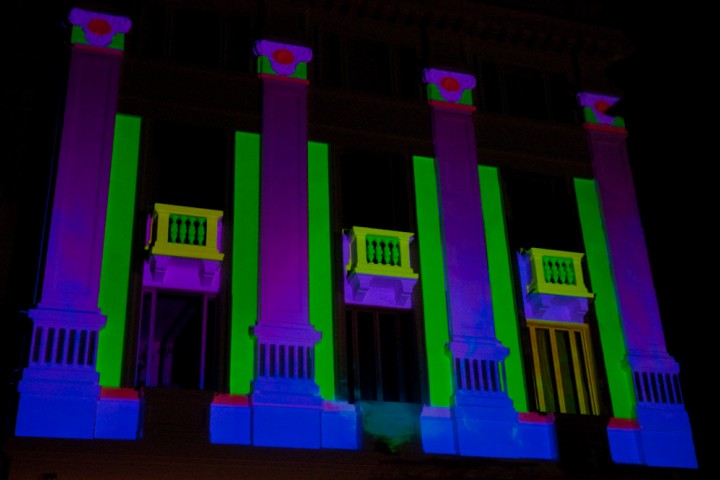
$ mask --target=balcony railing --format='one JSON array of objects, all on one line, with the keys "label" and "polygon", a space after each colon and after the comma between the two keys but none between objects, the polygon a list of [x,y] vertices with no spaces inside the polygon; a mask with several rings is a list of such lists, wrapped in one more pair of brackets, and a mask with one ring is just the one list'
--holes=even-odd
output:
[{"label": "balcony railing", "polygon": [[410,244],[414,237],[413,233],[368,228],[355,226],[345,232],[344,255],[346,275],[345,290],[345,298],[347,303],[398,308],[412,308],[412,293],[418,278],[410,263]]},{"label": "balcony railing", "polygon": [[417,279],[419,275],[414,272],[410,264],[410,243],[414,237],[413,233],[376,229],[354,226],[347,232],[350,243],[350,253],[346,268],[348,273],[377,275]]},{"label": "balcony railing", "polygon": [[163,204],[157,203],[154,207],[154,211],[149,221],[148,236],[145,247],[151,254],[189,258],[222,261],[224,256],[221,252],[222,220],[223,212],[218,210],[212,210]]},{"label": "balcony railing", "polygon": [[529,255],[531,274],[531,278],[526,287],[528,293],[560,295],[579,297],[592,298],[593,294],[589,292],[584,283],[582,264],[583,253],[578,253],[536,248],[532,248],[522,253]]}]

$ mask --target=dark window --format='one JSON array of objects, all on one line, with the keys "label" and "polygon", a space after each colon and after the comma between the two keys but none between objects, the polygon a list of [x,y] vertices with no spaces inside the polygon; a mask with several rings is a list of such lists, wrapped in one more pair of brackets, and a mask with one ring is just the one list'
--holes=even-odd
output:
[{"label": "dark window", "polygon": [[508,113],[512,115],[524,116],[533,118],[542,119],[548,118],[548,114],[543,81],[540,71],[528,68],[506,68],[505,73],[505,82]]},{"label": "dark window", "polygon": [[349,151],[340,155],[340,164],[342,207],[342,229],[357,226],[402,231],[411,231],[408,179],[412,177],[409,164],[403,156],[367,151]]},{"label": "dark window", "polygon": [[558,73],[554,73],[547,76],[547,89],[550,102],[551,118],[560,122],[571,123],[575,121],[575,114],[577,107],[575,96],[566,76]]},{"label": "dark window", "polygon": [[151,290],[143,292],[141,322],[136,365],[136,386],[155,386],[194,389],[215,389],[217,385],[218,364],[216,303],[214,297],[200,294],[178,293]]},{"label": "dark window", "polygon": [[560,122],[571,123],[575,121],[576,108],[574,93],[566,75],[558,72],[549,72],[534,68],[500,65],[495,62],[483,59],[478,62],[478,94],[482,99],[479,103],[480,107],[487,111],[531,118],[552,120]]},{"label": "dark window", "polygon": [[[166,19],[167,13],[163,5],[155,3],[149,3],[144,8],[139,28],[140,46],[139,50],[143,56],[156,59],[163,58],[166,53],[166,44],[167,26]],[[132,34],[129,39],[133,38]]]},{"label": "dark window", "polygon": [[343,47],[340,38],[336,34],[328,32],[321,35],[320,56],[316,61],[320,72],[320,83],[325,86],[332,87],[339,87],[343,86]]},{"label": "dark window", "polygon": [[401,98],[412,100],[420,98],[421,70],[415,49],[411,47],[399,47],[394,50],[395,66],[395,93]]},{"label": "dark window", "polygon": [[482,89],[484,108],[488,111],[498,113],[502,113],[505,111],[504,106],[504,94],[501,81],[501,72],[496,63],[488,61],[483,61],[481,65],[480,82]]},{"label": "dark window", "polygon": [[151,203],[163,203],[182,206],[223,210],[224,205],[225,167],[227,151],[227,136],[224,130],[166,121],[155,121],[151,127],[149,153],[146,159],[144,183],[147,190],[145,195]]},{"label": "dark window", "polygon": [[255,33],[252,27],[254,23],[252,16],[231,16],[226,19],[225,25],[227,40],[225,43],[225,63],[230,70],[248,73],[256,73],[257,58],[254,54],[253,50],[255,38]]},{"label": "dark window", "polygon": [[348,86],[352,89],[371,93],[386,94],[391,94],[391,74],[389,52],[387,47],[384,43],[359,40],[347,41],[348,73]]},{"label": "dark window", "polygon": [[503,173],[506,198],[505,202],[510,242],[514,249],[540,248],[578,252],[584,252],[584,246],[572,179],[563,177],[546,175],[530,172],[523,172],[507,169]]},{"label": "dark window", "polygon": [[417,345],[417,335],[414,318],[411,312],[395,311],[370,311],[355,309],[346,309],[345,328],[349,364],[347,368],[349,395],[349,401],[371,400],[391,402],[405,402],[416,403],[421,401],[421,389]]},{"label": "dark window", "polygon": [[220,15],[212,12],[193,10],[177,10],[174,15],[172,29],[172,35],[171,54],[172,60],[185,63],[207,66],[219,66],[222,50],[222,27]]},{"label": "dark window", "polygon": [[595,415],[600,415],[599,397],[597,391],[598,387],[588,325],[581,324],[535,321],[528,320],[528,324],[532,354],[533,372],[537,410],[544,412]]}]

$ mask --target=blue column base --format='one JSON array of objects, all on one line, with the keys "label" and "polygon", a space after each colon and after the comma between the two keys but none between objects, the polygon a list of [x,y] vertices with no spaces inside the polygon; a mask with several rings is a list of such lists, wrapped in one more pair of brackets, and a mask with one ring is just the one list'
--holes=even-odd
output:
[{"label": "blue column base", "polygon": [[239,395],[216,395],[210,409],[210,435],[211,443],[222,444],[228,444],[251,445],[251,440],[252,424],[251,420],[252,416],[247,397]]},{"label": "blue column base", "polygon": [[95,429],[95,438],[102,439],[136,440],[139,435],[140,403],[137,392],[131,389],[115,388],[102,388],[101,396],[97,403],[97,411]]},{"label": "blue column base", "polygon": [[258,446],[262,446],[319,449],[321,445],[321,407],[266,405],[252,405],[252,444]]},{"label": "blue column base", "polygon": [[637,421],[628,419],[624,419],[612,418],[608,424],[607,431],[610,452],[613,462],[621,464],[634,464],[639,465],[644,464],[640,435],[640,428]]},{"label": "blue column base", "polygon": [[637,420],[611,419],[607,430],[612,460],[617,463],[632,464],[641,464],[657,467],[688,468],[693,469],[698,468],[690,423],[686,412],[680,405],[674,406],[637,406]]},{"label": "blue column base", "polygon": [[689,417],[681,405],[659,407],[642,405],[637,407],[637,419],[640,424],[640,442],[646,464],[650,466],[685,468],[697,468],[697,463]]},{"label": "blue column base", "polygon": [[457,396],[461,404],[454,407],[438,407],[424,406],[420,420],[423,451],[427,453],[500,458],[518,458],[554,460],[558,458],[557,442],[553,416],[515,412],[510,399],[499,397],[492,398],[464,396]]},{"label": "blue column base", "polygon": [[17,388],[20,394],[15,431],[16,436],[29,436],[63,438],[76,438],[89,439],[94,437],[95,429],[97,402],[101,392],[98,383],[99,375],[94,370],[76,371],[60,368],[27,367],[23,372],[23,377]]},{"label": "blue column base", "polygon": [[420,421],[422,446],[424,452],[436,454],[457,454],[457,449],[454,427],[451,409],[447,407],[439,407],[423,406]]},{"label": "blue column base", "polygon": [[543,415],[535,413],[520,413],[518,417],[518,435],[519,457],[526,458],[552,460],[558,459],[558,451],[556,431],[553,415]]},{"label": "blue column base", "polygon": [[486,407],[468,406],[455,406],[453,410],[459,455],[502,458],[519,458],[519,449],[515,439],[517,431],[517,414],[512,407],[490,406]]},{"label": "blue column base", "polygon": [[355,406],[344,402],[325,402],[324,408],[321,414],[321,448],[356,450],[361,447],[359,418]]}]

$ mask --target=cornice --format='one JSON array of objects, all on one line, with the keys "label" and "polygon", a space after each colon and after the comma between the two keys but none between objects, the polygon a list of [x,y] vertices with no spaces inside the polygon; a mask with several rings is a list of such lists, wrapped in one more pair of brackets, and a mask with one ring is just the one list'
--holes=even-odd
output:
[{"label": "cornice", "polygon": [[354,20],[368,20],[408,27],[424,28],[431,31],[442,32],[469,37],[470,41],[474,40],[513,47],[559,54],[571,54],[604,60],[612,60],[626,55],[633,49],[630,40],[618,29],[534,13],[519,11],[467,0],[446,0],[442,2],[425,0],[396,0],[389,2],[382,0],[270,0],[273,4],[282,3],[292,4],[297,8],[298,4],[305,3],[306,8]]}]

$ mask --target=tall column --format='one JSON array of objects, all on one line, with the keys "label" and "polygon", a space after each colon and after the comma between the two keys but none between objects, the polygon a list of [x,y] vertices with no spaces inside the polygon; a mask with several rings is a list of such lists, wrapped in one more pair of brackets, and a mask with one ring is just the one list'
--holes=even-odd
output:
[{"label": "tall column", "polygon": [[[464,455],[511,457],[527,454],[519,452],[518,416],[507,393],[504,362],[509,350],[497,340],[495,333],[484,222],[481,200],[473,117],[472,92],[476,78],[467,74],[427,68],[424,73],[431,113],[445,275],[446,292],[450,334],[449,348],[454,367],[454,405],[452,409],[457,453]],[[423,432],[427,445],[438,444],[438,452],[443,450],[440,442]],[[427,410],[424,424],[431,433],[431,411]]]},{"label": "tall column", "polygon": [[[622,118],[612,114],[610,109],[618,101],[616,97],[581,92],[577,97],[584,113],[587,140],[604,219],[608,248],[628,354],[627,359],[633,377],[637,403],[636,410],[637,422],[611,422],[611,446],[614,458],[623,458],[630,462],[661,466],[696,467],[696,462],[689,422],[684,406],[679,381],[679,365],[667,352],[634,186],[626,145],[627,132]],[[631,447],[620,449],[620,438],[630,438],[622,433],[621,426],[630,428],[637,439]],[[637,455],[628,455],[628,449],[636,449]]]},{"label": "tall column", "polygon": [[259,280],[259,308],[257,325],[252,329],[257,341],[257,364],[252,396],[254,426],[253,443],[261,445],[320,447],[319,421],[322,402],[314,376],[314,347],[322,335],[312,327],[309,317],[308,204],[307,92],[306,65],[313,56],[309,48],[260,39],[255,46],[263,92],[262,123],[262,145]]},{"label": "tall column", "polygon": [[29,363],[23,374],[19,387],[20,397],[16,435],[88,438],[94,436],[96,404],[100,391],[95,363],[98,333],[107,320],[98,307],[98,299],[117,97],[119,70],[122,59],[123,34],[129,30],[131,21],[127,18],[73,9],[68,17],[73,26],[72,47],[63,126],[53,200],[41,300],[37,307],[29,312],[34,326]]}]

